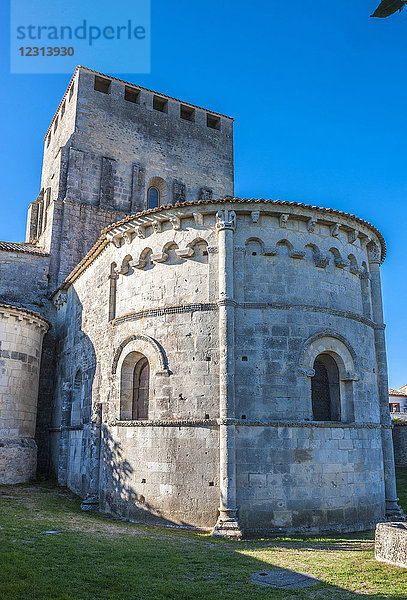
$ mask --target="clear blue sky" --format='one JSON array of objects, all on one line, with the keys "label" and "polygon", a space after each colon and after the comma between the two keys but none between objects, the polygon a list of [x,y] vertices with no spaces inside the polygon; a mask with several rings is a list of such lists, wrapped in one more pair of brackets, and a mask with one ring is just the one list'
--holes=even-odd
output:
[{"label": "clear blue sky", "polygon": [[[116,74],[133,82],[235,117],[236,195],[298,201],[351,212],[371,222],[381,230],[388,244],[388,257],[382,269],[387,330],[390,385],[396,388],[407,383],[406,355],[407,331],[406,301],[407,171],[406,167],[407,117],[407,11],[384,20],[369,19],[379,0],[303,1],[262,0],[257,2],[198,0],[152,0],[152,53],[151,74],[122,73],[118,58]],[[0,239],[14,241],[24,240],[26,208],[39,192],[43,138],[51,118],[69,80],[69,75],[9,75],[9,9],[2,2],[1,27],[2,52],[0,117],[3,147],[1,164]],[[108,59],[100,52],[96,65],[85,64],[103,71]]]}]

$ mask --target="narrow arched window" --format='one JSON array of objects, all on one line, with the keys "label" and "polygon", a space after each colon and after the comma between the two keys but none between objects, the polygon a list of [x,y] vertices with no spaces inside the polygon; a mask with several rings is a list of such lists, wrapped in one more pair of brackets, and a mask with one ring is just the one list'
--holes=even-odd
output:
[{"label": "narrow arched window", "polygon": [[117,271],[117,267],[116,263],[112,263],[111,266],[109,278],[110,283],[109,292],[109,321],[115,319],[116,315],[116,305],[117,283],[118,275]]},{"label": "narrow arched window", "polygon": [[72,395],[71,418],[70,425],[77,425],[81,423],[82,411],[82,375],[80,370],[78,370],[75,377],[73,387]]},{"label": "narrow arched window", "polygon": [[160,203],[160,195],[159,191],[156,187],[152,186],[148,189],[147,196],[147,208],[149,209],[158,207]]},{"label": "narrow arched window", "polygon": [[340,412],[339,370],[336,362],[329,354],[321,354],[315,359],[313,367],[316,374],[312,378],[311,384],[312,398],[312,406],[313,420],[318,421],[339,421],[341,417]]},{"label": "narrow arched window", "polygon": [[146,357],[138,352],[130,352],[125,358],[122,365],[121,374],[120,405],[120,420],[137,420],[148,419],[149,411],[150,366]]},{"label": "narrow arched window", "polygon": [[132,414],[132,418],[136,420],[144,419],[148,418],[149,383],[150,373],[149,364],[146,358],[144,357],[135,364],[133,375],[133,393]]}]

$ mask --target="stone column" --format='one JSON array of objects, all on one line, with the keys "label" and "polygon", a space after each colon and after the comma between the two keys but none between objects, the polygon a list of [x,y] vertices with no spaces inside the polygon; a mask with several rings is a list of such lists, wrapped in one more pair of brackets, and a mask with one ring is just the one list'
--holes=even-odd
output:
[{"label": "stone column", "polygon": [[393,520],[404,516],[399,506],[396,489],[394,457],[391,420],[389,406],[388,378],[384,320],[383,311],[380,269],[381,259],[379,250],[377,246],[372,246],[369,251],[370,277],[373,319],[375,323],[375,345],[377,368],[377,376],[380,411],[382,447],[384,471],[386,509],[386,517]]},{"label": "stone column", "polygon": [[63,486],[67,485],[69,442],[69,429],[71,418],[72,392],[72,383],[69,381],[65,381],[62,386],[61,399],[61,426],[57,477],[59,485]]},{"label": "stone column", "polygon": [[89,477],[90,477],[88,494],[81,504],[81,509],[84,511],[99,510],[99,483],[100,463],[101,441],[102,406],[100,403],[94,403],[92,410],[90,444],[90,460]]},{"label": "stone column", "polygon": [[235,345],[234,334],[235,304],[233,286],[234,271],[233,267],[234,233],[236,225],[236,213],[225,208],[216,214],[216,226],[218,234],[219,259],[218,263],[219,275],[219,296],[218,300],[219,320],[219,400],[220,404],[219,435],[220,457],[220,498],[219,517],[212,534],[226,537],[241,538],[241,533],[237,518],[236,493],[236,458],[235,435],[235,399],[234,378],[235,364],[234,349]]}]

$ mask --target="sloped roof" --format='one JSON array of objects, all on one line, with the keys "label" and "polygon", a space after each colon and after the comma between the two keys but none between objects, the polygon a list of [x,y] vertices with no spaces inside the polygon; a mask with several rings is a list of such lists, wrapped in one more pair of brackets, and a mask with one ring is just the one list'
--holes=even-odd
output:
[{"label": "sloped roof", "polygon": [[399,391],[401,390],[396,390],[389,388],[389,395],[394,396],[407,396],[407,393],[405,392]]},{"label": "sloped roof", "polygon": [[18,252],[23,253],[33,254],[45,256],[50,255],[42,248],[29,243],[21,242],[17,243],[11,242],[0,241],[0,251]]}]

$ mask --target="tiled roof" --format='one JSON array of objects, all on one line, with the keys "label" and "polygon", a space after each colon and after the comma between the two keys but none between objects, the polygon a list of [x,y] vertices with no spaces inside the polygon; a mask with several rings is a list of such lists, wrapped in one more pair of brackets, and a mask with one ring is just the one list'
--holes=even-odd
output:
[{"label": "tiled roof", "polygon": [[18,243],[10,242],[0,241],[0,251],[5,251],[35,254],[44,256],[48,256],[48,253],[42,248],[29,243],[22,242]]},{"label": "tiled roof", "polygon": [[50,327],[51,327],[51,323],[48,319],[36,312],[29,310],[24,307],[20,305],[13,304],[2,302],[0,302],[0,311],[3,307],[3,309],[9,309],[13,310],[13,309],[34,317],[40,319],[46,323]]},{"label": "tiled roof", "polygon": [[407,396],[407,393],[401,392],[400,390],[396,390],[389,388],[389,395],[394,396]]}]

